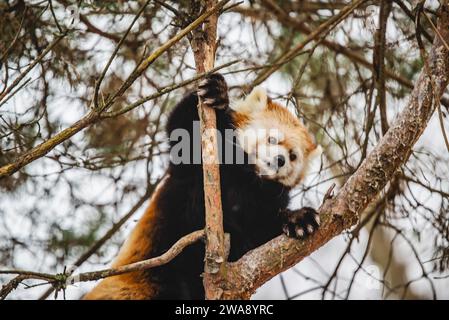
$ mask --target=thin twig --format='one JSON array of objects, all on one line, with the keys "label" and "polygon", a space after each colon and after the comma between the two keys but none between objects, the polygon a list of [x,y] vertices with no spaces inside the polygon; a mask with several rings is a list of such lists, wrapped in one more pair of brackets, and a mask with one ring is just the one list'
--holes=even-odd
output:
[{"label": "thin twig", "polygon": [[222,0],[209,10],[204,13],[188,26],[182,30],[144,59],[125,81],[117,91],[98,109],[93,110],[69,127],[63,130],[51,138],[38,145],[16,158],[15,161],[0,167],[0,178],[10,175],[27,165],[35,160],[40,158],[49,152],[58,145],[70,138],[77,133],[101,119],[101,113],[105,111],[114,104],[117,98],[123,95],[124,93],[145,70],[159,57],[193,30],[199,26],[208,18],[219,10],[225,4],[230,0]]},{"label": "thin twig", "polygon": [[[73,263],[74,267],[79,267],[101,248],[134,214],[145,202],[151,195],[154,189],[155,183],[147,188],[147,190],[143,196],[139,200],[118,222],[114,223],[112,227],[99,239],[85,252]],[[50,287],[45,293],[40,296],[39,300],[44,300],[54,291],[54,287]]]},{"label": "thin twig", "polygon": [[95,108],[98,108],[98,95],[100,88],[102,82],[111,64],[125,40],[135,23],[141,15],[151,0],[147,0],[144,5],[143,5],[135,16],[128,28],[116,46],[108,61],[103,69],[102,73],[96,81],[95,84],[94,98],[94,102]]},{"label": "thin twig", "polygon": [[131,104],[119,110],[111,112],[106,112],[102,114],[101,118],[109,118],[118,116],[128,112],[143,104],[144,103],[157,98],[174,90],[188,85],[194,82],[202,79],[208,75],[222,69],[230,66],[239,62],[241,60],[234,60],[227,63],[221,65],[210,70],[210,71],[198,74],[191,78],[181,82],[165,87],[157,92],[146,97],[142,98]]},{"label": "thin twig", "polygon": [[115,268],[101,270],[74,275],[67,278],[67,284],[73,284],[79,282],[91,281],[136,271],[141,271],[145,270],[166,264],[169,262],[181,253],[183,249],[203,238],[205,234],[204,230],[198,230],[182,237],[167,251],[163,254],[157,257],[122,266]]},{"label": "thin twig", "polygon": [[[9,52],[14,46],[18,39],[20,35],[20,33],[23,27],[26,14],[28,8],[29,7],[25,6],[22,17],[20,22],[19,27],[14,38],[6,49],[2,54],[0,57],[0,66]],[[5,87],[6,89],[6,85],[5,83]]]},{"label": "thin twig", "polygon": [[60,33],[64,32],[63,31],[57,19],[56,15],[54,11],[52,0],[49,0],[49,2],[50,10],[56,25]]},{"label": "thin twig", "polygon": [[27,279],[28,277],[24,275],[18,275],[18,276],[14,278],[10,281],[4,285],[2,287],[0,291],[0,300],[4,300],[9,294],[19,286],[21,282]]},{"label": "thin twig", "polygon": [[6,88],[2,94],[0,94],[0,101],[9,93],[10,93],[13,88],[17,86],[20,82],[36,65],[38,63],[68,34],[65,32],[61,34],[54,39],[42,52],[32,63],[30,63],[28,67],[21,73],[19,75],[12,83],[9,87]]},{"label": "thin twig", "polygon": [[145,70],[159,57],[165,52],[187,35],[194,30],[210,17],[221,9],[229,0],[222,0],[219,2],[204,13],[189,25],[154,51],[140,63],[127,79],[115,93],[107,100],[105,104],[98,109],[97,112],[103,112],[108,108],[115,102],[117,98],[121,97],[124,93]]},{"label": "thin twig", "polygon": [[[299,52],[301,52],[306,45],[317,38],[321,35],[326,35],[358,7],[367,0],[357,0],[349,4],[344,8],[336,15],[326,21],[308,35],[305,40],[298,44],[290,50],[282,55],[275,59],[276,64],[281,64],[288,62],[292,57],[296,57]],[[270,75],[274,73],[278,68],[272,68],[264,71],[253,81],[253,87],[258,85],[267,79]],[[270,7],[274,10],[279,10],[279,8],[273,1],[269,0],[263,0],[263,3]]]},{"label": "thin twig", "polygon": [[11,274],[20,275],[4,286],[0,292],[0,297],[3,299],[24,280],[31,279],[42,280],[47,281],[55,286],[55,288],[63,289],[68,285],[80,282],[92,281],[136,271],[141,271],[145,270],[166,264],[180,254],[183,250],[185,248],[203,238],[205,234],[205,230],[198,230],[182,237],[168,250],[163,254],[159,256],[119,267],[71,275],[65,272],[60,274],[52,274],[21,270],[0,270],[0,274]]}]

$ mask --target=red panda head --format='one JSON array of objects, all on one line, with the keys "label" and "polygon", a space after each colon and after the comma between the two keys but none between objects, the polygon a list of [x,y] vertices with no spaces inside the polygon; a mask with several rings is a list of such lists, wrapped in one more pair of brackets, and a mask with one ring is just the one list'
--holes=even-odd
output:
[{"label": "red panda head", "polygon": [[249,156],[256,169],[257,173],[263,178],[276,181],[288,187],[294,187],[301,181],[305,174],[311,160],[320,154],[321,149],[315,144],[311,135],[298,119],[286,108],[268,98],[266,93],[261,87],[256,87],[247,97],[232,104],[231,108],[235,111],[234,122],[237,128],[237,138],[240,145]]}]

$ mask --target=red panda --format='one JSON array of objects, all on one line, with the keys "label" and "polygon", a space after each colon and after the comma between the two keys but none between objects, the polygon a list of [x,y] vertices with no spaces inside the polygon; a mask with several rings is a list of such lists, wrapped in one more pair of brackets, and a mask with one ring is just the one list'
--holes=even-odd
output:
[{"label": "red panda", "polygon": [[[219,143],[221,185],[224,229],[230,236],[229,261],[235,261],[247,252],[283,233],[290,237],[303,238],[314,232],[319,226],[319,216],[314,209],[307,207],[297,210],[287,209],[290,200],[289,191],[302,180],[311,160],[319,151],[312,137],[298,119],[284,107],[268,98],[263,88],[256,88],[245,98],[229,105],[227,84],[221,74],[213,74],[200,84],[198,91],[188,94],[174,109],[168,118],[167,132],[170,137],[171,159],[166,179],[162,182],[153,195],[148,208],[121,249],[112,266],[117,267],[160,255],[170,248],[179,238],[191,232],[204,228],[204,202],[202,168],[199,155],[192,151],[199,150],[200,138],[199,127],[194,125],[199,119],[197,107],[199,95],[203,102],[216,110],[217,118],[217,130],[223,138]],[[83,299],[205,299],[201,275],[204,267],[204,243],[200,242],[188,247],[168,264],[145,271],[125,274],[104,279],[86,295]],[[189,139],[187,145],[182,139],[182,132],[188,133]],[[187,148],[180,153],[178,148],[181,141]],[[230,137],[225,134],[230,130],[235,134]],[[236,161],[239,151],[243,161]]]}]

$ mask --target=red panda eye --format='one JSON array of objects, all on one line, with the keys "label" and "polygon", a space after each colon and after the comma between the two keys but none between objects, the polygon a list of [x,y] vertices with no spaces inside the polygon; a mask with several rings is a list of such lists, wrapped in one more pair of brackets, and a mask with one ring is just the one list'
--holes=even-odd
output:
[{"label": "red panda eye", "polygon": [[270,136],[269,138],[268,136],[268,143],[271,144],[277,144],[277,139],[274,137]]},{"label": "red panda eye", "polygon": [[293,161],[297,159],[297,155],[294,153],[290,153],[289,157],[290,161]]}]

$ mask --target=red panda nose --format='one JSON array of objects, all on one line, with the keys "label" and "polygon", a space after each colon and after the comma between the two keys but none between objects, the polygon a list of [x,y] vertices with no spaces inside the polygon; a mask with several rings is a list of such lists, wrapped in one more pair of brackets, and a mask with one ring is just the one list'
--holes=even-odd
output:
[{"label": "red panda nose", "polygon": [[284,166],[285,164],[285,157],[283,155],[279,155],[274,158],[274,162],[276,163],[278,168],[280,168]]}]

